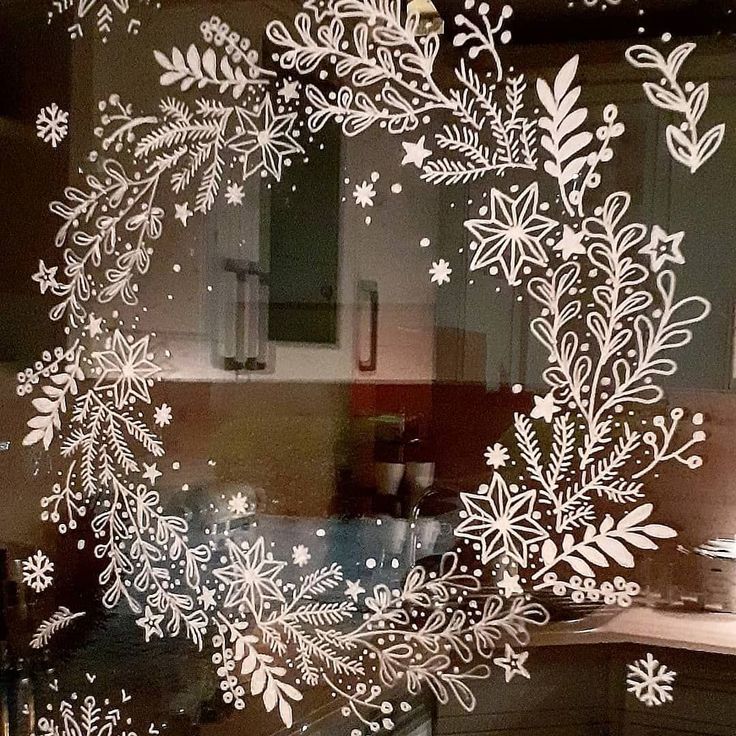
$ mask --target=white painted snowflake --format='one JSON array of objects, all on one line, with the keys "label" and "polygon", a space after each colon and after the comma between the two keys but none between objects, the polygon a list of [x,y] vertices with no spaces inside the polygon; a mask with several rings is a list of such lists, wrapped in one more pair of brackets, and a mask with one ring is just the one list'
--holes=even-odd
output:
[{"label": "white painted snowflake", "polygon": [[627,679],[627,691],[633,694],[641,702],[648,706],[659,706],[672,701],[672,685],[676,676],[676,672],[661,664],[651,653],[647,653],[646,658],[637,660],[632,664],[627,665],[628,672]]},{"label": "white painted snowflake", "polygon": [[439,259],[439,261],[433,262],[432,266],[429,270],[430,277],[430,281],[439,285],[450,282],[450,276],[452,272],[449,262],[444,259]]},{"label": "white painted snowflake", "polygon": [[376,192],[372,183],[364,180],[361,184],[356,184],[353,192],[353,196],[357,205],[361,206],[363,208],[373,206],[373,200],[376,195]]},{"label": "white painted snowflake", "polygon": [[481,210],[481,217],[467,220],[464,224],[474,239],[473,256],[470,267],[474,270],[490,267],[497,273],[499,266],[510,285],[520,284],[519,273],[526,264],[547,265],[548,257],[543,244],[545,236],[558,225],[556,221],[540,213],[538,183],[530,185],[515,198],[495,189],[490,190],[490,209],[485,205]]},{"label": "white painted snowflake", "polygon": [[228,501],[228,509],[233,515],[240,516],[247,515],[252,509],[250,499],[242,494],[243,493],[239,492],[232,496]]},{"label": "white painted snowflake", "polygon": [[44,553],[39,550],[22,562],[22,581],[38,593],[43,591],[52,585],[53,579],[54,565]]},{"label": "white painted snowflake", "polygon": [[225,196],[227,203],[234,206],[238,206],[242,205],[245,196],[245,192],[243,188],[239,183],[231,182],[227,187]]},{"label": "white painted snowflake", "polygon": [[311,555],[308,548],[304,545],[300,544],[292,547],[292,562],[299,567],[305,567],[311,559]]},{"label": "white painted snowflake", "polygon": [[172,420],[172,408],[166,403],[164,403],[160,406],[155,408],[154,419],[155,424],[160,427],[168,426]]},{"label": "white painted snowflake", "polygon": [[56,148],[59,143],[64,140],[68,132],[68,125],[69,113],[60,109],[56,102],[43,108],[39,113],[36,119],[37,136],[47,143],[51,143],[52,147]]}]

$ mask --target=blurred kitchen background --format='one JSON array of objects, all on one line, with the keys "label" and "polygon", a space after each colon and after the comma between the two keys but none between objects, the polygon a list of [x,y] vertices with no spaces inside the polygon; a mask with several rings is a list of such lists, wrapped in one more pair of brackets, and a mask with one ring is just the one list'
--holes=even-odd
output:
[{"label": "blurred kitchen background", "polygon": [[[510,432],[514,411],[529,411],[542,385],[543,354],[528,331],[535,308],[517,291],[485,272],[468,272],[467,203],[499,181],[443,188],[422,183],[414,166],[401,166],[403,137],[375,131],[348,140],[328,126],[308,148],[309,163],[290,166],[279,184],[249,179],[242,208],[219,203],[210,216],[166,228],[140,292],[137,331],[152,332],[164,379],[153,388],[156,405],[169,404],[175,420],[161,431],[167,450],[158,487],[167,506],[218,528],[258,524],[290,549],[292,540],[323,526],[345,565],[362,565],[369,552],[378,559],[376,579],[397,580],[413,560],[449,547],[458,491],[473,490],[491,475],[483,452]],[[632,216],[686,234],[679,292],[706,296],[714,310],[677,357],[680,369],[667,383],[667,405],[647,409],[654,414],[678,405],[705,416],[704,466],[695,473],[672,462],[646,488],[660,520],[678,529],[680,537],[642,565],[643,601],[670,609],[736,611],[736,434],[734,315],[736,291],[736,198],[736,45],[731,2],[651,2],[642,20],[637,1],[602,10],[577,3],[530,0],[515,7],[514,42],[502,53],[528,75],[550,77],[573,53],[580,53],[584,101],[596,119],[605,104],[615,102],[628,129],[607,172],[606,188],[632,192]],[[90,556],[75,555],[76,543],[39,522],[39,501],[57,477],[51,453],[20,447],[30,409],[15,393],[16,372],[65,338],[45,316],[52,303],[29,281],[41,258],[54,262],[55,219],[48,211],[92,148],[97,101],[115,93],[138,109],[154,109],[160,96],[158,65],[140,49],[183,47],[198,39],[200,21],[216,13],[261,47],[265,24],[274,17],[291,18],[298,7],[289,1],[170,2],[148,16],[135,42],[99,44],[92,38],[70,42],[61,28],[47,29],[44,2],[0,0],[0,200],[3,212],[0,341],[2,422],[0,429],[0,543],[5,580],[0,639],[32,625],[57,602],[24,600],[15,562],[39,547],[69,563],[53,594],[66,601],[93,595],[98,571]],[[635,40],[656,41],[664,31],[698,41],[698,52],[688,63],[689,79],[711,83],[709,114],[728,128],[724,145],[697,180],[671,159],[664,145],[665,118],[642,95],[640,73],[625,63],[622,51]],[[561,725],[537,730],[524,721],[499,723],[493,733],[609,733],[607,686],[612,653],[593,649],[576,659],[557,649],[547,660],[551,671],[583,683],[587,666],[603,700],[590,703],[571,685],[564,695],[587,717],[584,726]],[[33,126],[37,111],[52,100],[71,112],[71,134],[57,151],[39,143]],[[190,691],[209,688],[202,666],[169,686],[185,700],[206,701]],[[448,42],[439,63],[451,70],[454,3],[434,3]],[[450,712],[440,733],[489,733],[491,716],[481,709],[478,720],[460,727]],[[351,192],[377,172],[373,207],[358,207]],[[719,720],[704,716],[691,733],[727,733],[732,711]],[[450,284],[430,283],[429,268],[442,257],[452,265]],[[104,630],[102,609],[88,619],[91,651]],[[116,653],[123,669],[138,666],[126,643]],[[227,501],[238,494],[246,501],[234,512]],[[655,733],[651,724],[626,731],[635,734]],[[732,671],[719,659],[709,671]],[[688,716],[670,716],[682,729]]]}]

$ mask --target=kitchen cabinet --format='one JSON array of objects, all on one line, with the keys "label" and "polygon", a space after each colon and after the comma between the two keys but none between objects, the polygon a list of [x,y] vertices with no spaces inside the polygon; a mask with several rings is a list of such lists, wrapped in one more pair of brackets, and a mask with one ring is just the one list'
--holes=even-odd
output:
[{"label": "kitchen cabinet", "polygon": [[[532,679],[515,678],[509,683],[503,682],[503,672],[498,668],[491,679],[473,688],[478,704],[472,714],[452,706],[438,706],[435,719],[435,734],[446,736],[457,734],[468,736],[495,734],[502,736],[577,734],[588,736],[666,736],[678,734],[731,735],[736,724],[736,661],[733,656],[678,649],[626,644],[572,644],[533,647],[526,663]],[[648,652],[677,673],[672,702],[659,706],[648,707],[626,692],[627,665]]]},{"label": "kitchen cabinet", "polygon": [[[185,224],[173,220],[156,244],[157,257],[138,293],[146,311],[139,315],[138,329],[154,332],[166,350],[166,380],[222,381],[427,382],[434,377],[434,303],[437,287],[429,282],[430,249],[420,247],[420,242],[434,242],[439,220],[439,191],[421,182],[414,167],[400,166],[401,138],[378,131],[352,138],[341,136],[337,127],[332,126],[302,142],[305,153],[293,155],[280,184],[255,176],[242,182],[242,202],[237,206],[220,198],[207,218],[195,213]],[[122,71],[136,64],[136,50],[125,45],[112,65],[106,49],[76,50],[74,72],[83,90],[88,80],[91,94],[76,91],[78,107],[94,111],[97,100],[106,100],[112,91],[133,108],[156,109],[160,101],[155,96],[158,69],[152,58],[148,68],[151,87],[138,84]],[[148,31],[151,41],[165,48],[183,45],[202,20],[194,8],[162,7],[161,25]],[[265,24],[272,16],[260,5],[237,30],[260,45]],[[82,155],[91,145],[83,125],[72,136],[72,149]],[[375,193],[363,207],[353,193],[364,183]],[[173,212],[178,199],[168,191],[161,200]],[[375,367],[369,367],[372,344],[375,349]]]}]

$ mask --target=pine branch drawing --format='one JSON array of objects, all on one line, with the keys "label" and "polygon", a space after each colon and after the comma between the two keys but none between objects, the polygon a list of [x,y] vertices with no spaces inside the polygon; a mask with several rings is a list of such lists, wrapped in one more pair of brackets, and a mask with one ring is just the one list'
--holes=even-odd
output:
[{"label": "pine branch drawing", "polygon": [[29,645],[34,648],[39,649],[47,645],[51,639],[56,633],[70,625],[72,621],[85,615],[84,611],[74,613],[67,607],[61,606],[50,618],[41,622],[32,638]]}]

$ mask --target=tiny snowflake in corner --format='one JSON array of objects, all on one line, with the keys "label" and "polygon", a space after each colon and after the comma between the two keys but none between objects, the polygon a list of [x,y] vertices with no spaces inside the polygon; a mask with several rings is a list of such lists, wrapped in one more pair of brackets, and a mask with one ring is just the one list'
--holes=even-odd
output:
[{"label": "tiny snowflake in corner", "polygon": [[36,119],[36,123],[37,135],[46,143],[50,143],[54,149],[58,144],[64,140],[68,132],[68,125],[69,113],[60,109],[55,102],[40,111]]},{"label": "tiny snowflake in corner", "polygon": [[675,672],[659,662],[651,653],[647,653],[646,658],[637,660],[632,664],[627,665],[628,672],[626,682],[628,692],[633,693],[638,700],[648,706],[659,706],[672,701],[672,686],[676,676]]},{"label": "tiny snowflake in corner", "polygon": [[450,283],[450,276],[452,272],[449,262],[443,259],[439,259],[439,261],[433,262],[429,272],[431,278],[430,281],[440,286],[445,283]]},{"label": "tiny snowflake in corner", "polygon": [[41,592],[52,585],[53,579],[54,565],[44,553],[39,550],[22,561],[22,581],[37,593]]}]

